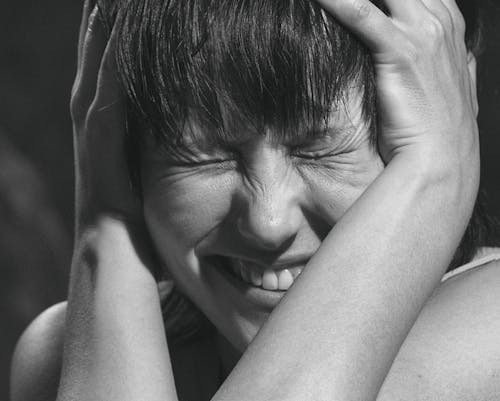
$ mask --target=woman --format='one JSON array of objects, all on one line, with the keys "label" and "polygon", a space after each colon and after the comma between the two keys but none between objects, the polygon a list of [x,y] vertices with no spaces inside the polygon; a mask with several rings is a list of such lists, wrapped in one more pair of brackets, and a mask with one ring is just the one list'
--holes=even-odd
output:
[{"label": "woman", "polygon": [[[385,0],[386,14],[367,0],[275,1],[136,1],[102,4],[103,13],[113,27],[109,42],[90,4],[85,7],[72,107],[77,153],[77,234],[68,306],[61,305],[37,319],[19,342],[13,365],[13,399],[53,399],[64,400],[296,400],[495,399],[498,395],[500,309],[496,294],[500,278],[496,255],[462,268],[454,279],[440,284],[447,269],[469,261],[478,249],[476,216],[459,247],[474,208],[479,178],[474,32],[464,44],[465,23],[454,0]],[[205,325],[180,297],[182,292],[214,325]],[[169,278],[160,286],[166,322],[162,316],[156,278]],[[136,197],[130,187],[127,166],[135,172]],[[131,120],[125,118],[125,97],[129,100]],[[128,160],[119,150],[128,147]]]}]

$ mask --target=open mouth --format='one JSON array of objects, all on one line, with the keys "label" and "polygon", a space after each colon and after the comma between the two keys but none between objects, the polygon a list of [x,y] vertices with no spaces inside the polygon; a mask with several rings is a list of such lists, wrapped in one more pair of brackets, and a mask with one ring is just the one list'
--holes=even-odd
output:
[{"label": "open mouth", "polygon": [[283,292],[288,290],[296,279],[302,272],[304,265],[299,265],[291,266],[279,270],[264,268],[255,264],[255,263],[234,258],[224,257],[217,257],[217,263],[214,264],[220,267],[225,273],[250,286],[269,291]]}]

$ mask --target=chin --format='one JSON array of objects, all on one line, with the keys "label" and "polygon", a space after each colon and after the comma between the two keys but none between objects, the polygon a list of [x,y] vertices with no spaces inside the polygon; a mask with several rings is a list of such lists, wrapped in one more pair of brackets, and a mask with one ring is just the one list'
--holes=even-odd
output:
[{"label": "chin", "polygon": [[181,292],[192,301],[197,308],[202,311],[216,328],[238,351],[243,352],[255,337],[273,310],[280,301],[286,292],[281,290],[268,290],[250,283],[236,273],[228,258],[217,257],[199,258],[192,256],[186,260],[183,267],[169,270]]}]

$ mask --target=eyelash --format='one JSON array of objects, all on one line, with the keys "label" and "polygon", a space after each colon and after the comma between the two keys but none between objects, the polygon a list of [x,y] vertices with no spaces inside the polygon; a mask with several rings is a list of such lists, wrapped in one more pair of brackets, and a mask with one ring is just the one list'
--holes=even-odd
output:
[{"label": "eyelash", "polygon": [[337,153],[333,151],[325,152],[324,153],[311,151],[312,152],[302,151],[301,151],[297,149],[292,149],[291,153],[290,151],[291,156],[303,159],[310,160],[318,160],[323,159],[337,155]]},{"label": "eyelash", "polygon": [[237,162],[236,157],[219,158],[215,158],[202,160],[176,160],[173,164],[180,167],[207,168],[221,168],[226,167],[227,164],[233,164]]},{"label": "eyelash", "polygon": [[[178,159],[172,162],[172,166],[185,167],[214,168],[226,168],[229,163],[232,169],[239,160],[239,155],[232,153],[226,158],[217,158],[201,160],[182,160]],[[293,158],[312,162],[336,156],[340,153],[332,150],[328,151],[322,153],[318,151],[312,151],[308,152],[300,149],[301,148],[292,148],[288,154]]]}]

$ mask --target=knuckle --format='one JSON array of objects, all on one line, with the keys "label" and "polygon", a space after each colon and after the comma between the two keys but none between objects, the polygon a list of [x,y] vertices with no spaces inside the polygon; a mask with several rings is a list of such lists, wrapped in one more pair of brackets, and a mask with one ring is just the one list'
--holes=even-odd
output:
[{"label": "knuckle", "polygon": [[422,29],[425,34],[426,39],[437,41],[443,39],[446,35],[446,30],[445,23],[436,17],[434,16],[428,18],[422,22]]},{"label": "knuckle", "polygon": [[100,102],[99,99],[96,98],[92,103],[88,109],[85,119],[85,126],[87,130],[95,131],[110,130],[115,128],[117,124],[117,120],[119,116],[117,116],[113,108],[114,104],[108,104]]},{"label": "knuckle", "polygon": [[73,91],[70,100],[70,106],[69,104],[71,118],[74,123],[78,123],[85,119],[86,113],[85,106],[84,108],[83,103],[78,93],[78,91]]},{"label": "knuckle", "polygon": [[85,118],[85,125],[87,129],[94,130],[100,123],[99,121],[98,123],[100,113],[95,101],[94,101],[89,108]]},{"label": "knuckle", "polygon": [[399,58],[404,65],[414,65],[418,63],[422,55],[421,51],[414,43],[409,40],[407,40],[405,44],[399,47]]}]

